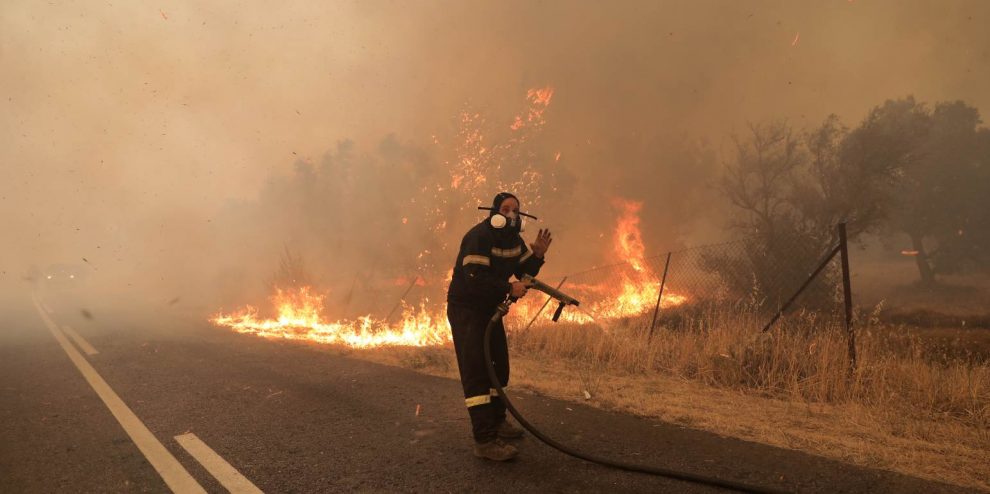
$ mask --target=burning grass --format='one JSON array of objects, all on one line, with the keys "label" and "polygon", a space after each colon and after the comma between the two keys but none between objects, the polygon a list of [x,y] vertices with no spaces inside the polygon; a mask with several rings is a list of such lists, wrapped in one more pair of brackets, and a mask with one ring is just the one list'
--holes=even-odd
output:
[{"label": "burning grass", "polygon": [[450,341],[449,328],[441,313],[427,310],[424,304],[417,308],[406,306],[398,323],[390,323],[385,320],[367,316],[351,320],[327,321],[323,315],[324,296],[314,292],[309,286],[285,290],[277,288],[270,300],[278,312],[275,318],[263,318],[255,307],[248,306],[234,313],[218,313],[211,318],[211,322],[219,326],[229,327],[237,332],[269,338],[313,341],[321,343],[341,344],[356,348],[365,348],[392,345],[417,347],[442,344]]},{"label": "burning grass", "polygon": [[[560,398],[584,401],[747,439],[971,487],[990,488],[990,359],[984,355],[945,351],[916,336],[881,326],[876,313],[857,326],[858,367],[850,375],[846,333],[837,319],[809,311],[787,316],[769,334],[760,331],[768,316],[753,307],[718,302],[732,296],[720,295],[712,302],[689,290],[693,287],[674,282],[664,290],[660,307],[664,318],[651,339],[648,328],[659,293],[658,276],[646,262],[638,224],[639,202],[617,200],[620,215],[615,232],[614,255],[625,262],[588,272],[577,280],[571,278],[565,290],[583,301],[580,310],[566,310],[559,324],[547,324],[554,307],[540,313],[543,297],[527,297],[515,305],[506,320],[513,359],[512,383]],[[323,313],[323,296],[305,285],[288,290],[277,289],[272,299],[277,317],[264,319],[254,307],[214,315],[211,322],[249,335],[332,344],[354,356],[454,378],[458,377],[445,311],[436,304],[406,305],[397,320],[367,316],[351,320],[333,320]],[[306,279],[284,262],[280,282]]]},{"label": "burning grass", "polygon": [[[815,453],[866,466],[883,468],[971,487],[989,488],[990,416],[990,360],[986,355],[947,351],[912,332],[880,324],[875,316],[862,321],[857,332],[858,368],[850,375],[845,332],[839,320],[810,312],[788,315],[769,333],[760,332],[766,316],[743,307],[699,303],[669,306],[653,336],[649,337],[650,310],[633,316],[599,318],[605,327],[564,318],[557,324],[547,323],[548,310],[529,331],[524,328],[538,306],[535,299],[515,307],[507,322],[513,359],[513,385],[561,398],[584,402],[587,391],[593,404],[661,419],[737,437]],[[457,370],[443,312],[408,306],[392,324],[368,317],[352,321],[327,322],[320,317],[320,298],[308,292],[276,294],[277,319],[261,319],[251,307],[233,315],[218,314],[212,321],[240,332],[270,338],[329,343],[353,356],[455,378]]]}]

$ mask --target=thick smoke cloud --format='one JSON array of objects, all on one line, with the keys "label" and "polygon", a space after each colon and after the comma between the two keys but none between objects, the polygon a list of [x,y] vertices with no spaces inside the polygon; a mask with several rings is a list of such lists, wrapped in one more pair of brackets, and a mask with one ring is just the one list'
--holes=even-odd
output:
[{"label": "thick smoke cloud", "polygon": [[[525,110],[528,89],[551,86],[555,91],[542,128],[506,168],[535,166],[559,189],[534,204],[546,224],[559,232],[554,254],[560,270],[607,262],[614,196],[643,201],[643,230],[647,246],[658,250],[719,237],[723,203],[712,188],[729,135],[749,122],[782,116],[797,126],[814,125],[833,112],[852,124],[885,99],[911,94],[924,101],[961,99],[985,111],[990,107],[990,32],[990,5],[984,2],[868,1],[813,3],[775,2],[562,2],[342,2],[268,6],[259,3],[67,4],[9,1],[0,6],[0,123],[0,227],[6,243],[0,266],[4,288],[18,292],[27,267],[65,261],[95,267],[94,278],[109,289],[135,291],[164,299],[235,300],[246,290],[260,290],[286,244],[304,253],[322,277],[347,284],[354,273],[338,266],[373,265],[376,258],[388,258],[389,275],[406,270],[434,240],[428,231],[389,234],[406,216],[412,225],[428,225],[427,193],[409,189],[408,184],[443,183],[457,160],[455,143],[464,110],[484,116],[489,143],[505,142],[514,117]],[[340,182],[336,198],[299,193],[302,173],[326,174],[310,183],[332,191],[333,173],[363,183]],[[478,219],[471,203],[442,205],[451,216],[448,234]],[[351,171],[327,171],[327,160],[341,160],[339,142],[351,141]]]}]

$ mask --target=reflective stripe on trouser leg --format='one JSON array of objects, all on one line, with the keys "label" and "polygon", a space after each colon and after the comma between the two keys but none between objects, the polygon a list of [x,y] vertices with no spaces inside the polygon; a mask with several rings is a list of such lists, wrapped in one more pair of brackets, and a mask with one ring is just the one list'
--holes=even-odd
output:
[{"label": "reflective stripe on trouser leg", "polygon": [[468,408],[491,403],[492,395],[480,395],[466,398],[465,401],[466,405]]},{"label": "reflective stripe on trouser leg", "polygon": [[[492,314],[470,308],[452,305],[448,305],[447,313],[451,328],[465,402],[471,421],[473,438],[479,442],[487,442],[496,438],[503,407],[500,400],[491,396],[491,385],[484,356],[484,333]],[[504,328],[500,323],[493,331],[492,340],[497,343],[493,349],[496,355],[500,355],[499,341],[504,341]],[[503,361],[502,357],[493,355],[493,359],[499,364]]]}]

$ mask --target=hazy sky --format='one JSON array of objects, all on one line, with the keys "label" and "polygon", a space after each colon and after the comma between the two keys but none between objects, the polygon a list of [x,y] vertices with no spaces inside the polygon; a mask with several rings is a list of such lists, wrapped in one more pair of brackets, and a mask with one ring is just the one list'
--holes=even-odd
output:
[{"label": "hazy sky", "polygon": [[0,222],[5,246],[0,266],[8,280],[29,262],[46,263],[85,256],[137,266],[136,258],[179,247],[184,256],[210,241],[210,219],[229,200],[251,200],[267,178],[302,157],[318,157],[342,138],[372,141],[390,133],[426,146],[467,102],[494,115],[523,100],[527,87],[551,85],[557,90],[547,117],[547,131],[579,170],[583,159],[615,159],[614,173],[645,155],[633,151],[652,136],[679,132],[720,144],[747,121],[785,116],[797,125],[810,125],[835,112],[853,126],[872,105],[910,94],[923,101],[962,99],[988,113],[990,102],[990,2],[983,1],[577,2],[566,1],[432,2],[421,1],[251,2],[49,2],[6,0],[0,4]]}]

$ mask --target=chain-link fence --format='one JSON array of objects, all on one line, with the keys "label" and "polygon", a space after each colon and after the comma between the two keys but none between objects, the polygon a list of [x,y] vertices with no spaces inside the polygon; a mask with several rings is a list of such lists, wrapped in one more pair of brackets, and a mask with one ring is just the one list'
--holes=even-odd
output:
[{"label": "chain-link fence", "polygon": [[[733,241],[692,247],[565,274],[542,273],[540,279],[581,301],[580,307],[565,310],[561,321],[575,323],[621,324],[625,327],[640,327],[647,331],[683,329],[707,312],[718,311],[746,312],[770,323],[796,311],[813,312],[820,318],[842,318],[844,306],[839,234],[832,240],[817,242],[801,236],[781,237],[752,236]],[[402,316],[403,306],[441,305],[446,295],[446,280],[428,280],[414,274],[396,274],[369,280],[355,278],[353,285],[328,297],[330,312],[352,318],[368,315],[393,321]],[[528,329],[550,323],[557,304],[542,294],[533,293],[512,307],[510,330]]]},{"label": "chain-link fence", "polygon": [[[693,247],[638,259],[630,260],[575,273],[542,276],[546,283],[563,283],[561,290],[581,301],[580,310],[567,309],[563,321],[584,322],[618,322],[625,326],[640,326],[652,331],[659,328],[678,329],[707,310],[753,311],[769,322],[795,311],[813,311],[821,317],[842,318],[844,306],[842,274],[838,243],[821,245],[804,238],[776,238],[771,243],[760,237],[749,237],[735,241]],[[529,318],[525,326],[549,323],[553,305],[550,301],[550,306],[536,317],[528,306],[521,311]]]}]

